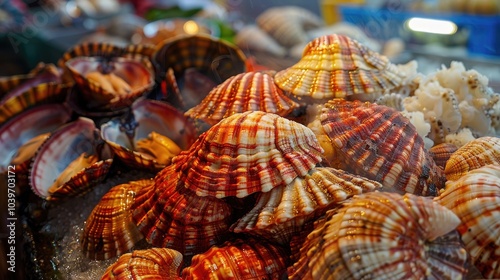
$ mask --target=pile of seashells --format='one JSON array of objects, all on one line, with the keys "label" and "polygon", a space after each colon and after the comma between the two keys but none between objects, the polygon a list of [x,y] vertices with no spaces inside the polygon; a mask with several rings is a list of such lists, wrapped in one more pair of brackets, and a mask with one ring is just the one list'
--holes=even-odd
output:
[{"label": "pile of seashells", "polygon": [[[419,79],[411,65],[395,65],[387,58],[344,35],[330,34],[310,41],[298,63],[280,71],[253,71],[242,51],[233,45],[206,35],[184,35],[168,39],[157,46],[133,45],[124,48],[100,43],[88,43],[76,46],[63,55],[58,66],[42,65],[28,74],[1,79],[0,132],[2,172],[10,165],[16,165],[19,185],[53,205],[83,194],[109,178],[114,166],[147,171],[151,176],[112,187],[97,204],[85,223],[80,245],[82,255],[95,260],[118,259],[105,272],[101,279],[465,279],[473,270],[486,278],[500,278],[500,139],[496,129],[475,130],[473,139],[459,146],[441,139],[429,148],[423,138],[438,134],[421,135],[414,117],[387,105],[407,98],[418,99]],[[489,118],[488,126],[499,125],[500,96],[485,87],[489,93],[476,102]],[[419,101],[424,115],[431,116],[424,100]],[[140,241],[146,241],[151,248],[135,249]],[[119,77],[123,83],[111,80],[111,76]],[[435,119],[441,128],[446,121]],[[116,82],[122,90],[112,90]],[[450,94],[440,96],[449,102]]]}]

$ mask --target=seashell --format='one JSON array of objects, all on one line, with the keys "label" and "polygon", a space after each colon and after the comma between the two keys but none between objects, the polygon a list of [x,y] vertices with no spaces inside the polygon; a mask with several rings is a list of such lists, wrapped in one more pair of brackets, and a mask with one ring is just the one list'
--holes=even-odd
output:
[{"label": "seashell", "polygon": [[202,100],[200,104],[188,110],[185,115],[195,119],[200,119],[211,125],[217,124],[220,120],[236,113],[241,113],[247,111],[262,111],[277,114],[284,117],[300,106],[288,97],[283,91],[275,86],[272,74],[261,72],[245,72],[229,78],[215,88]]},{"label": "seashell", "polygon": [[355,196],[345,202],[342,208],[327,212],[323,222],[318,222],[315,230],[310,233],[300,251],[302,257],[288,270],[290,279],[454,279],[461,279],[467,271],[465,267],[467,256],[455,230],[460,221],[454,213],[430,199],[408,193],[404,195],[384,192],[370,192]]},{"label": "seashell", "polygon": [[[37,195],[47,200],[56,200],[87,192],[91,188],[104,179],[108,172],[112,162],[112,155],[107,151],[103,141],[99,136],[99,132],[92,120],[82,117],[76,120],[58,128],[40,147],[32,162],[30,173],[30,182],[33,192]],[[49,166],[45,163],[51,163]]]},{"label": "seashell", "polygon": [[[195,128],[181,112],[166,103],[142,98],[133,103],[130,114],[124,118],[115,118],[106,123],[101,126],[101,136],[112,149],[118,158],[128,165],[143,169],[157,171],[163,168],[171,162],[172,157],[179,153],[180,149],[185,150],[195,141],[197,133]],[[159,141],[150,140],[149,144],[145,142],[149,135],[153,137]]]},{"label": "seashell", "polygon": [[222,243],[228,236],[232,210],[226,202],[212,197],[199,197],[192,191],[184,187],[178,179],[179,175],[175,170],[175,166],[169,165],[156,175],[154,188],[139,191],[131,208],[134,221],[144,236],[147,242],[156,247],[165,247],[175,249],[184,255],[185,261],[189,261],[192,256],[205,251],[214,245]]},{"label": "seashell", "polygon": [[190,266],[183,269],[181,275],[184,280],[196,279],[236,279],[240,280],[247,279],[282,279],[286,274],[286,268],[289,262],[288,256],[288,252],[283,248],[264,241],[251,238],[246,239],[237,239],[233,241],[228,241],[220,246],[214,246],[207,251],[194,257]]},{"label": "seashell", "polygon": [[237,233],[247,233],[256,234],[282,244],[288,244],[293,236],[298,234],[304,224],[316,217],[320,216],[329,209],[334,207],[354,195],[382,188],[380,183],[333,168],[318,167],[313,169],[304,177],[298,177],[286,186],[273,188],[270,192],[260,193],[254,207],[234,224],[231,226],[231,230]]},{"label": "seashell", "polygon": [[136,193],[142,189],[152,185],[154,182],[149,178],[118,185],[112,188],[102,197],[100,201],[93,209],[86,221],[81,240],[82,251],[88,258],[100,260],[104,260],[119,256],[132,249],[135,244],[144,238],[136,226],[132,219],[130,208],[134,200]]},{"label": "seashell", "polygon": [[150,248],[152,249],[136,250],[131,253],[124,254],[113,264],[107,268],[107,269],[100,280],[123,279],[151,279],[178,280],[183,259],[182,254],[174,250],[165,248]]},{"label": "seashell", "polygon": [[256,18],[256,22],[259,27],[270,35],[284,47],[291,47],[300,43],[308,41],[308,36],[306,31],[312,29],[324,26],[322,19],[317,15],[306,9],[296,6],[279,6],[281,7],[268,8]]},{"label": "seashell", "polygon": [[248,25],[239,30],[235,37],[235,43],[243,50],[247,50],[251,52],[259,51],[269,53],[278,57],[284,57],[287,53],[287,49],[280,45],[273,37],[257,26],[253,25]]},{"label": "seashell", "polygon": [[500,221],[500,165],[486,165],[470,171],[455,181],[447,181],[445,191],[440,194],[435,200],[455,213],[460,218],[461,223],[457,228],[465,247],[471,258],[472,262],[485,278],[490,279],[496,279],[500,278],[500,241],[499,237]]},{"label": "seashell", "polygon": [[445,178],[442,170],[438,168],[425,149],[423,140],[418,134],[415,127],[400,112],[388,107],[366,102],[335,99],[327,102],[318,117],[323,130],[322,134],[326,134],[331,141],[325,143],[330,144],[336,158],[330,161],[338,161],[331,167],[337,167],[381,183],[387,188],[397,192],[407,192],[419,195],[430,196],[436,196],[439,189],[444,187]]},{"label": "seashell", "polygon": [[400,85],[403,81],[404,76],[388,58],[369,49],[355,40],[343,35],[333,34],[319,37],[311,41],[304,49],[301,60],[292,66],[276,73],[275,80],[278,87],[299,97],[320,101],[326,101],[333,98],[343,98],[350,95],[383,93]]},{"label": "seashell", "polygon": [[452,154],[447,162],[444,170],[447,180],[457,180],[470,171],[489,164],[500,164],[500,138],[497,137],[485,136],[473,140],[459,148],[456,152]]},{"label": "seashell", "polygon": [[429,149],[429,154],[433,159],[437,166],[438,166],[444,169],[446,164],[446,163],[450,157],[458,148],[456,145],[449,143],[442,143],[434,146]]},{"label": "seashell", "polygon": [[176,167],[177,172],[181,173],[181,180],[186,188],[190,189],[200,196],[213,196],[220,198],[231,196],[242,198],[256,192],[267,192],[276,187],[290,184],[297,176],[304,176],[322,160],[322,151],[313,132],[305,126],[274,114],[260,111],[254,111],[235,114],[224,119],[199,137],[189,150],[181,152],[172,162]]}]

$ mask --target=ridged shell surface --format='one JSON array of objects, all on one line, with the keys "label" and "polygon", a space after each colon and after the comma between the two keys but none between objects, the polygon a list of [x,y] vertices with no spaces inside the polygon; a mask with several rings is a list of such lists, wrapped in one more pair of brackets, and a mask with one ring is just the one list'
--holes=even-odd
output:
[{"label": "ridged shell surface", "polygon": [[382,93],[401,84],[403,80],[402,74],[398,71],[396,66],[390,62],[388,58],[369,49],[355,40],[343,35],[332,34],[314,39],[305,47],[301,60],[292,66],[276,73],[275,80],[279,87],[297,96],[310,97],[314,99],[325,100],[337,97],[342,98],[350,95],[361,94]]},{"label": "ridged shell surface", "polygon": [[496,279],[500,278],[500,171],[500,165],[487,165],[470,171],[455,181],[447,181],[445,191],[438,196],[435,200],[451,210],[460,218],[461,222],[457,229],[461,235],[462,240],[465,245],[467,251],[470,255],[473,263],[486,279]]},{"label": "ridged shell surface", "polygon": [[239,239],[232,241],[227,241],[223,245],[210,248],[207,252],[197,255],[193,259],[191,265],[182,271],[182,279],[188,280],[203,279],[234,279],[239,280],[256,279],[282,279],[286,274],[286,268],[288,264],[288,252],[283,248],[261,240],[250,238],[248,239]]},{"label": "ridged shell surface", "polygon": [[425,149],[423,140],[418,134],[415,127],[400,112],[385,106],[364,102],[335,99],[326,103],[319,116],[323,130],[330,139],[333,148],[337,153],[344,168],[353,173],[380,182],[386,187],[398,192],[407,192],[419,195],[434,196],[438,195],[438,190],[444,187],[445,178],[443,172],[434,162]]},{"label": "ridged shell surface", "polygon": [[380,192],[371,192],[356,196],[346,201],[341,209],[327,212],[324,219],[316,224],[316,229],[309,234],[301,250],[301,257],[289,270],[289,279],[461,279],[467,271],[465,267],[467,254],[454,230],[460,222],[457,216],[451,211],[428,198],[409,194],[402,195],[394,193]]},{"label": "ridged shell surface", "polygon": [[115,263],[108,267],[108,268],[100,280],[123,279],[145,279],[168,280],[178,280],[183,259],[182,254],[174,250],[165,248],[150,248],[152,249],[138,250],[122,255]]},{"label": "ridged shell surface", "polygon": [[308,128],[298,123],[286,119],[275,114],[258,111],[235,114],[224,119],[199,137],[189,150],[181,153],[173,159],[173,164],[177,166],[177,171],[182,173],[181,180],[186,188],[196,192],[200,196],[214,196],[220,198],[229,196],[244,197],[259,191],[267,192],[278,186],[283,186],[292,182],[296,177],[305,175],[322,160],[322,151],[313,132]]},{"label": "ridged shell surface", "polygon": [[281,116],[285,116],[300,105],[291,99],[279,88],[275,85],[273,77],[271,73],[259,72],[246,72],[229,78],[215,88],[202,100],[200,104],[187,111],[186,115],[196,119],[200,119],[212,125],[231,115],[248,111],[262,111],[276,114]]},{"label": "ridged shell surface", "polygon": [[447,162],[451,156],[458,148],[456,145],[449,143],[441,143],[434,146],[429,149],[429,154],[433,159],[437,166],[438,166],[444,169],[446,165]]},{"label": "ridged shell surface", "polygon": [[143,188],[149,187],[153,184],[153,180],[148,179],[138,180],[118,185],[109,190],[101,199],[99,203],[96,205],[86,221],[81,241],[82,251],[90,259],[104,260],[119,256],[131,250],[135,244],[143,238],[143,237],[133,221],[130,209],[135,197],[136,193]]},{"label": "ridged shell surface", "polygon": [[464,145],[451,155],[445,167],[444,171],[447,179],[450,180],[456,180],[470,171],[489,164],[493,164],[500,165],[500,138],[487,136],[485,137],[481,137],[473,140]]}]

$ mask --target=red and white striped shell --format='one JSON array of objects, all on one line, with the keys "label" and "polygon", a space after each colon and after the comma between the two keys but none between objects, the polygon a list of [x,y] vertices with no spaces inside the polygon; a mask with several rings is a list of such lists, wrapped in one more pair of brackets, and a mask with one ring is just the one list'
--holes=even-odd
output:
[{"label": "red and white striped shell", "polygon": [[347,36],[334,34],[319,37],[309,42],[303,51],[301,60],[292,66],[276,73],[275,78],[276,84],[284,90],[301,97],[309,97],[318,100],[327,100],[333,98],[341,98],[356,94],[364,94],[383,93],[387,90],[397,87],[402,83],[404,77],[394,64],[390,62],[388,58],[377,53]]},{"label": "red and white striped shell", "polygon": [[470,171],[458,179],[446,182],[446,189],[434,200],[453,211],[460,218],[461,222],[457,229],[460,234],[465,247],[471,258],[472,262],[485,278],[492,279],[500,279],[500,180],[500,165],[487,165]]},{"label": "red and white striped shell", "polygon": [[416,129],[407,118],[394,109],[381,105],[365,102],[334,99],[325,104],[321,112],[318,116],[321,123],[322,133],[327,135],[330,140],[326,143],[334,150],[334,156],[330,161],[334,166],[382,183],[385,187],[398,192],[407,192],[419,195],[426,195],[436,196],[439,189],[444,187],[445,178],[442,170],[438,168],[425,149],[423,140],[418,134]]},{"label": "red and white striped shell", "polygon": [[428,150],[429,154],[433,159],[437,166],[438,166],[444,169],[448,160],[455,151],[459,148],[455,145],[451,143],[441,143],[436,145],[435,145]]},{"label": "red and white striped shell", "polygon": [[173,159],[173,163],[177,168],[177,172],[182,173],[181,180],[186,188],[196,192],[200,196],[214,196],[218,198],[233,196],[241,198],[256,192],[267,192],[275,187],[290,184],[297,176],[304,176],[322,160],[322,151],[313,132],[305,126],[277,115],[260,111],[254,111],[235,114],[223,120],[201,135],[188,151],[183,151]]},{"label": "red and white striped shell", "polygon": [[260,72],[246,72],[231,77],[216,87],[202,100],[200,104],[188,110],[185,114],[190,117],[195,119],[199,119],[211,125],[218,123],[222,119],[234,114],[249,111],[262,111],[276,114],[281,116],[285,116],[300,106],[296,102],[291,99],[280,89],[275,85],[272,73]]},{"label": "red and white striped shell", "polygon": [[174,250],[165,248],[150,248],[152,249],[136,250],[131,253],[124,254],[113,264],[109,266],[101,278],[101,280],[124,279],[146,279],[169,280],[178,280],[183,259],[182,254]]},{"label": "red and white striped shell", "polygon": [[396,193],[378,192],[372,192],[355,196],[344,203],[343,207],[337,210],[328,211],[324,219],[317,222],[315,230],[310,233],[300,251],[300,258],[289,270],[289,279],[448,279],[461,279],[467,271],[465,267],[467,255],[455,230],[460,221],[454,213],[431,199],[410,194],[401,195]]},{"label": "red and white striped shell", "polygon": [[186,280],[205,279],[232,279],[236,280],[259,279],[282,279],[286,274],[286,268],[289,263],[288,252],[283,248],[264,241],[251,238],[246,239],[237,239],[233,241],[228,241],[220,246],[214,246],[204,253],[194,256],[191,265],[183,269],[182,274],[182,279]]},{"label": "red and white striped shell", "polygon": [[136,243],[144,238],[133,221],[130,208],[133,202],[137,192],[144,188],[150,187],[154,182],[150,179],[142,179],[144,180],[133,181],[113,187],[104,195],[92,211],[86,221],[81,240],[82,251],[89,259],[106,260],[121,255],[131,250]]}]

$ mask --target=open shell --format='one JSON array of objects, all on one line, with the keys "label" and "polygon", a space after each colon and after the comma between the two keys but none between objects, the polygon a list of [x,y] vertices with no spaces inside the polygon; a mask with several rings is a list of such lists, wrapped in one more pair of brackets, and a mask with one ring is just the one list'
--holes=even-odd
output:
[{"label": "open shell", "polygon": [[304,176],[322,160],[322,151],[313,132],[305,126],[274,114],[260,111],[254,111],[235,114],[221,121],[199,137],[189,150],[182,152],[172,160],[176,167],[178,172],[182,173],[181,180],[186,188],[196,192],[200,196],[214,196],[220,198],[230,196],[245,197],[253,193],[261,191],[266,192],[278,186],[283,186],[290,183],[298,176]]}]

